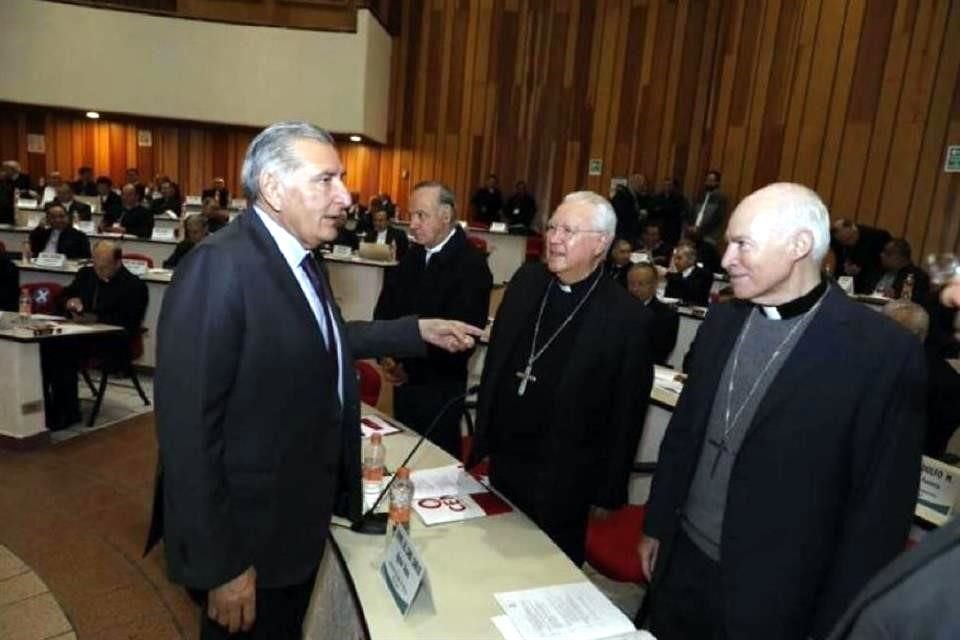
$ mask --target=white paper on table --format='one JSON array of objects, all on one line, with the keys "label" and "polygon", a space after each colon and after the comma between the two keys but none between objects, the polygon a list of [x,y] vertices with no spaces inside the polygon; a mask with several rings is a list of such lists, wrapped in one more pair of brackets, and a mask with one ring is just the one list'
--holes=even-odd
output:
[{"label": "white paper on table", "polygon": [[505,640],[524,640],[523,636],[516,629],[510,621],[509,617],[505,615],[491,617],[492,622],[503,638]]},{"label": "white paper on table", "polygon": [[600,640],[635,632],[635,628],[631,621],[616,607],[590,581],[510,592],[496,593],[494,597],[524,640]]},{"label": "white paper on table", "polygon": [[362,438],[368,438],[375,433],[379,433],[384,436],[400,432],[401,430],[379,416],[372,415],[368,415],[361,418],[360,426]]},{"label": "white paper on table", "polygon": [[437,498],[445,496],[457,496],[475,493],[487,492],[488,489],[475,480],[470,474],[465,473],[461,466],[451,465],[450,466],[412,471],[411,476],[414,486],[414,500],[426,498]]},{"label": "white paper on table", "polygon": [[487,516],[485,511],[470,495],[462,495],[458,496],[448,496],[440,498],[422,498],[413,500],[413,508],[426,526],[455,522],[459,522]]},{"label": "white paper on table", "polygon": [[679,372],[671,369],[664,368],[657,366],[654,372],[654,382],[655,386],[680,394],[683,389],[684,383],[674,379]]}]

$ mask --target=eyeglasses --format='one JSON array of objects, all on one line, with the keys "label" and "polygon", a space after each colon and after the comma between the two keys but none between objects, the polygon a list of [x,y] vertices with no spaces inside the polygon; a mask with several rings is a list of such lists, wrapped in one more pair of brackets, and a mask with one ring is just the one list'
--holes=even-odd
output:
[{"label": "eyeglasses", "polygon": [[546,233],[565,238],[570,238],[581,233],[605,233],[605,231],[593,229],[580,229],[564,225],[552,223],[548,223],[546,227]]}]

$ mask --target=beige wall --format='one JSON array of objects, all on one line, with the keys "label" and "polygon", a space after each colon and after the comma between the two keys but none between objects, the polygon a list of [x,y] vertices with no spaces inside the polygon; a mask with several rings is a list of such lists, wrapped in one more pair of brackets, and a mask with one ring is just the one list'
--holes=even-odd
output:
[{"label": "beige wall", "polygon": [[386,138],[391,39],[367,9],[359,12],[356,33],[338,33],[235,25],[161,17],[31,0],[4,0],[0,28],[0,57],[7,71],[0,83],[0,100],[150,116],[258,126],[283,119],[305,119],[338,133],[359,133],[382,143]]}]

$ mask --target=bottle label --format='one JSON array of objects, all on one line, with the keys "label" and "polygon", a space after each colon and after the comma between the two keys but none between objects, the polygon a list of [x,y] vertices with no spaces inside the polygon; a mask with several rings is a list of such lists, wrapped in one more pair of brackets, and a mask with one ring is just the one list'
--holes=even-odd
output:
[{"label": "bottle label", "polygon": [[391,505],[389,514],[389,518],[392,523],[400,525],[405,525],[409,523],[411,510],[410,506],[399,506]]}]

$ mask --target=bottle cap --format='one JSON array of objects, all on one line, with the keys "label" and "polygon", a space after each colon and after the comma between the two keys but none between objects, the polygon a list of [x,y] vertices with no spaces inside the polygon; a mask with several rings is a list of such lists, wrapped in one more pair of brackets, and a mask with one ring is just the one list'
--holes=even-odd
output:
[{"label": "bottle cap", "polygon": [[382,434],[378,433],[373,433],[370,437],[370,443],[376,445],[381,444],[382,440]]},{"label": "bottle cap", "polygon": [[396,476],[400,479],[408,479],[410,474],[410,470],[406,467],[399,467],[396,471]]}]

